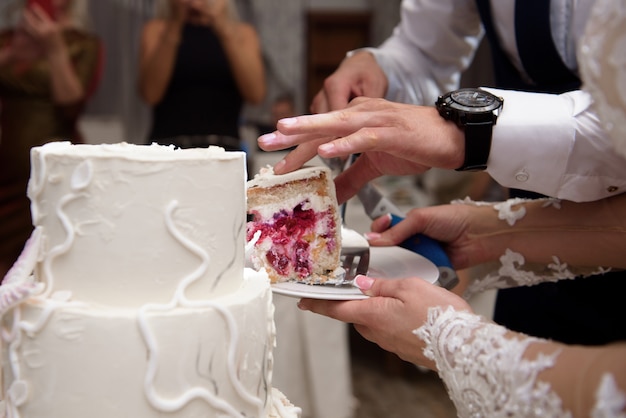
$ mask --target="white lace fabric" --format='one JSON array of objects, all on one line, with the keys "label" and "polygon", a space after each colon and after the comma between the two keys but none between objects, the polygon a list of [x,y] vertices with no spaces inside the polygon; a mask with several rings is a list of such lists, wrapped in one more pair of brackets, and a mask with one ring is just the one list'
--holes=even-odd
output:
[{"label": "white lace fabric", "polygon": [[[550,384],[538,378],[540,372],[557,364],[559,355],[558,350],[550,355],[540,354],[532,359],[525,358],[525,352],[530,345],[544,340],[511,333],[505,328],[472,313],[455,311],[451,308],[431,307],[425,324],[413,332],[425,342],[424,355],[434,361],[440,376],[445,383],[451,399],[456,406],[458,416],[463,418],[538,417],[573,417],[569,411],[563,410],[560,396],[552,389]],[[626,405],[626,395],[618,388],[612,375],[606,372],[596,392],[596,402],[592,410],[592,418],[625,418],[626,414],[622,413]]]},{"label": "white lace fabric", "polygon": [[581,74],[584,82],[582,87],[592,95],[597,113],[606,130],[612,138],[615,150],[626,158],[626,29],[626,3],[621,0],[596,0],[579,49],[579,61]]},{"label": "white lace fabric", "polygon": [[[553,389],[550,383],[538,377],[546,369],[558,366],[560,351],[550,351],[550,355],[540,354],[530,359],[526,352],[531,345],[551,343],[549,341],[518,334],[472,313],[455,311],[451,308],[431,307],[426,324],[413,332],[425,342],[424,355],[435,363],[440,376],[446,385],[459,417],[573,417],[571,412],[563,409],[561,397]],[[554,255],[552,264],[542,265],[526,263],[524,256],[507,248],[497,263],[491,263],[485,276],[472,281],[466,292],[466,297],[484,290],[533,285],[549,281],[572,279],[580,275],[591,275],[608,271],[602,267],[578,268],[562,262]],[[530,212],[524,203],[530,202],[541,211],[541,216],[555,215],[554,212],[543,214],[543,210],[560,211],[562,207],[560,200],[547,198],[540,200],[513,199],[498,203],[475,202],[468,199],[452,203],[482,206],[491,206],[500,220],[512,228]],[[596,390],[596,404],[589,407],[592,418],[625,418],[626,396],[618,386],[612,374],[607,372]]]},{"label": "white lace fabric", "polygon": [[[559,357],[563,352],[555,351],[550,355],[538,355],[533,358],[525,355],[530,346],[548,341],[517,334],[472,313],[455,311],[451,308],[431,307],[425,324],[413,332],[425,342],[424,355],[436,363],[438,372],[446,385],[460,417],[571,417],[572,413],[563,409],[561,397],[547,381],[543,381],[539,376],[547,368],[559,368]],[[626,157],[626,3],[622,0],[596,0],[584,37],[580,43],[579,61],[585,89],[591,93],[600,119],[613,140],[617,152]],[[507,249],[493,270],[470,286],[468,294],[488,289],[530,285],[603,272],[604,268],[580,269],[568,265],[553,256],[553,263],[543,266],[527,264],[522,254]],[[619,387],[613,374],[607,368],[603,373],[595,391],[595,404],[588,407],[590,418],[626,418],[626,388]],[[526,214],[521,200],[510,200],[493,206],[499,218],[512,226]],[[559,208],[559,201],[547,198],[544,205]],[[488,203],[466,201],[459,203],[481,205]],[[617,375],[619,381],[623,381],[623,376]],[[614,361],[625,361],[622,357]]]},{"label": "white lace fabric", "polygon": [[[478,270],[485,276],[473,278],[465,292],[464,297],[469,298],[473,295],[491,289],[501,289],[522,286],[530,286],[546,282],[554,282],[560,280],[591,276],[608,272],[612,269],[600,266],[594,267],[587,267],[573,266],[563,262],[555,255],[552,256],[552,262],[546,265],[526,262],[525,257],[521,253],[506,249],[497,262],[483,265]],[[498,214],[498,218],[512,227],[527,214],[525,202],[541,203],[543,209],[561,210],[561,200],[552,198],[530,199],[513,198],[503,202],[476,202],[467,198],[463,200],[454,200],[452,204],[463,204],[479,206],[491,206]]]}]

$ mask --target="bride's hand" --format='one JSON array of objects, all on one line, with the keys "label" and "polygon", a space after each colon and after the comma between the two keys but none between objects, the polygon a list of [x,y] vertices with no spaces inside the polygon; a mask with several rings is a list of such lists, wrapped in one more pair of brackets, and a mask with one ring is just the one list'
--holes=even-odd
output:
[{"label": "bride's hand", "polygon": [[377,279],[358,275],[356,283],[369,298],[361,300],[347,301],[334,301],[302,299],[297,306],[303,310],[307,310],[345,322],[354,324],[355,329],[366,339],[375,343],[385,350],[395,353],[401,358],[414,364],[434,369],[434,364],[423,356],[424,342],[412,332],[424,324],[428,316],[428,309],[433,306],[452,307],[457,310],[471,311],[469,305],[462,299],[449,291],[418,278],[396,279]]},{"label": "bride's hand", "polygon": [[415,234],[422,234],[441,242],[455,269],[463,269],[497,259],[503,251],[498,240],[490,239],[498,230],[510,229],[506,223],[498,219],[497,213],[492,206],[480,206],[460,204],[451,204],[412,209],[402,221],[390,228],[390,216],[381,216],[371,224],[371,232],[365,235],[372,246],[390,246],[397,245]]}]

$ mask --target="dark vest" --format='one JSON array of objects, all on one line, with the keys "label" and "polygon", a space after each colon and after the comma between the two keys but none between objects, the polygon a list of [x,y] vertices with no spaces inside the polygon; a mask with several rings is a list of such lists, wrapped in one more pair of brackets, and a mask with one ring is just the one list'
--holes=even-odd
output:
[{"label": "dark vest", "polygon": [[[508,289],[498,291],[494,315],[495,321],[513,330],[535,336],[572,344],[597,345],[626,339],[626,323],[622,318],[623,296],[626,292],[626,272],[613,272],[602,275]],[[552,40],[550,24],[550,0],[517,0],[515,8],[515,20],[516,40],[523,66],[531,81],[524,80],[502,49],[494,29],[489,0],[476,0],[493,58],[495,82],[499,88],[558,94],[580,88],[581,82],[577,75],[570,71],[562,61]],[[511,197],[542,197],[535,193],[511,189]]]}]

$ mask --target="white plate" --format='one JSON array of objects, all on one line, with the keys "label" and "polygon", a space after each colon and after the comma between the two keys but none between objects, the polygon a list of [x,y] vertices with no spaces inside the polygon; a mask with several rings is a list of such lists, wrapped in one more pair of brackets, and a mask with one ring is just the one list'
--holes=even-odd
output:
[{"label": "white plate", "polygon": [[[368,275],[375,278],[382,278],[391,279],[411,277],[419,277],[431,283],[436,282],[439,276],[438,268],[431,262],[422,256],[400,247],[370,247],[370,264]],[[272,284],[272,289],[274,293],[293,297],[332,300],[352,300],[368,298],[358,288],[346,286],[339,287],[332,285],[312,285],[290,282]]]}]

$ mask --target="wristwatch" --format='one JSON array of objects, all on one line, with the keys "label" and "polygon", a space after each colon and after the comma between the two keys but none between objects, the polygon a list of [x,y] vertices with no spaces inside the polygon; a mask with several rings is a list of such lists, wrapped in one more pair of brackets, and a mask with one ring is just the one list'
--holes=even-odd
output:
[{"label": "wristwatch", "polygon": [[436,102],[436,106],[442,118],[455,122],[465,133],[465,155],[463,165],[455,170],[459,171],[480,171],[486,169],[492,141],[492,129],[503,107],[503,99],[484,90],[472,88],[464,88],[440,96]]}]

